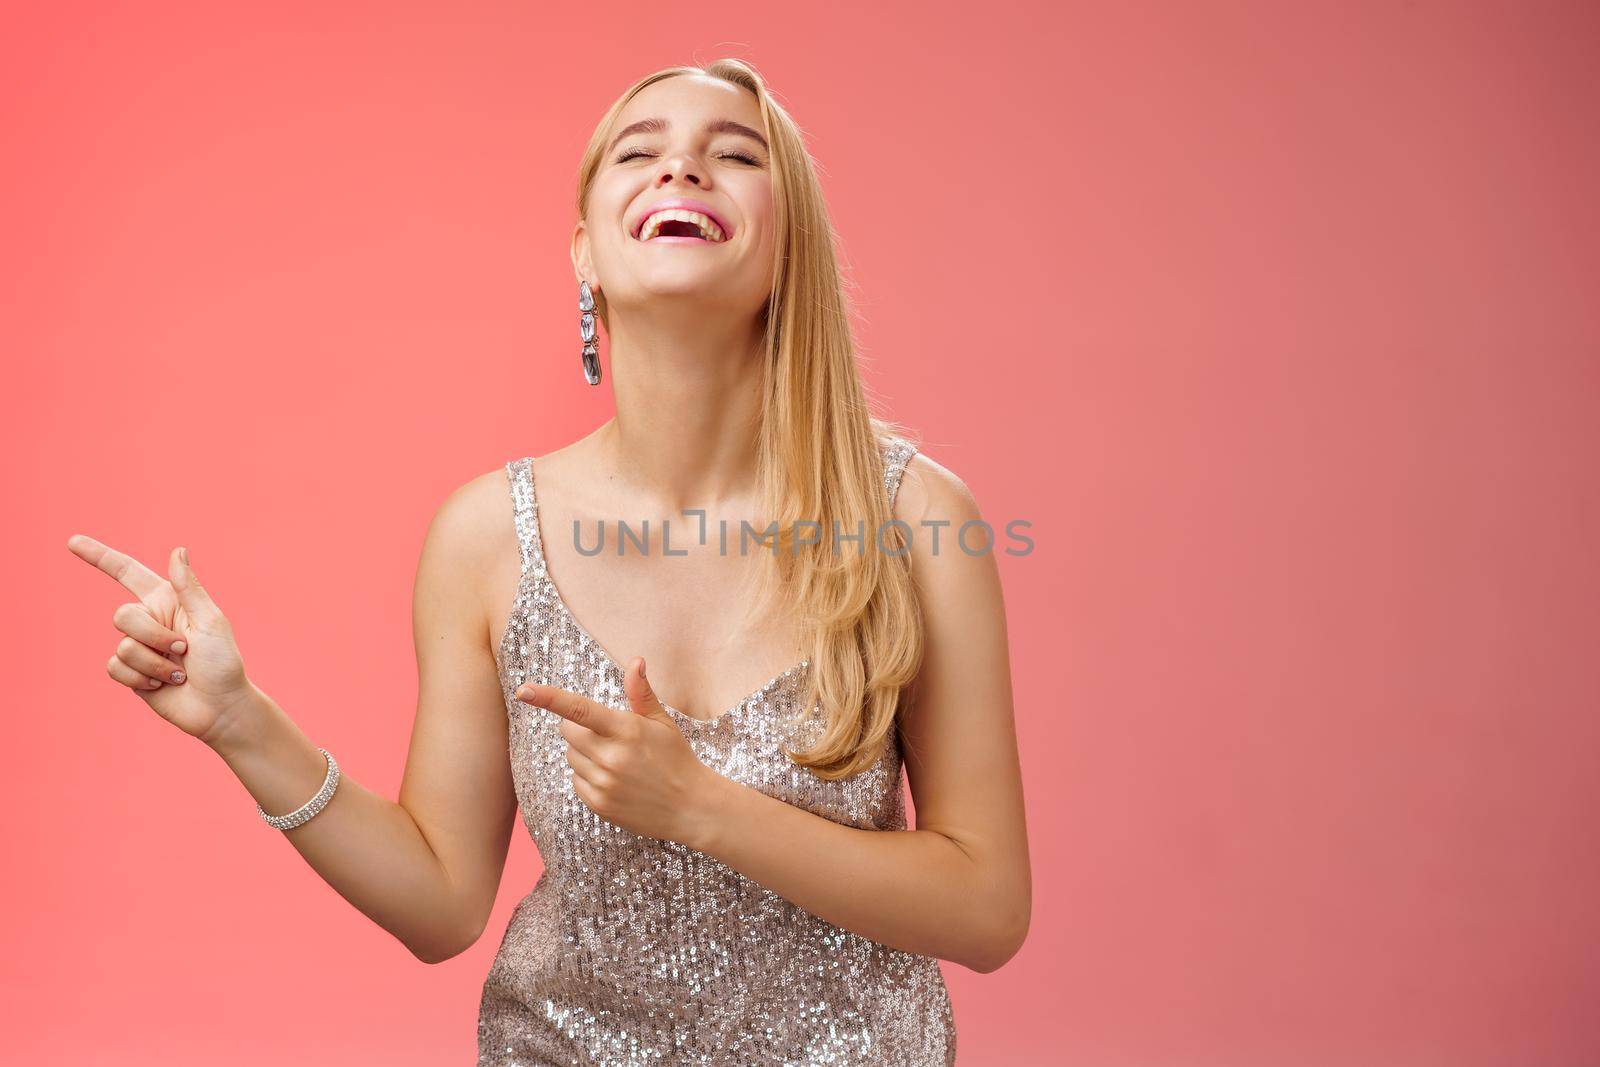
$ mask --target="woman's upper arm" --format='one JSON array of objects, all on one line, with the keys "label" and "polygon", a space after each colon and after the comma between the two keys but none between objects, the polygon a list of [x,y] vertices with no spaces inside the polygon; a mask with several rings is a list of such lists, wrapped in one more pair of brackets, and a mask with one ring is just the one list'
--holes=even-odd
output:
[{"label": "woman's upper arm", "polygon": [[511,503],[504,471],[484,474],[454,491],[437,510],[427,532],[414,585],[413,628],[419,680],[417,709],[399,798],[443,866],[452,883],[466,946],[475,940],[486,925],[495,900],[516,815],[516,800],[508,757],[507,717],[489,636],[489,585],[508,556],[517,559]]},{"label": "woman's upper arm", "polygon": [[911,564],[925,628],[925,658],[899,719],[903,754],[915,807],[916,829],[940,832],[962,848],[985,879],[986,902],[1002,925],[996,936],[1016,950],[1025,938],[1031,911],[1031,878],[1020,767],[1014,719],[1006,622],[996,554],[1001,546],[979,526],[967,531],[967,552],[958,538],[963,524],[983,519],[969,488],[950,471],[918,452],[908,466],[896,497],[895,515],[911,525]]}]

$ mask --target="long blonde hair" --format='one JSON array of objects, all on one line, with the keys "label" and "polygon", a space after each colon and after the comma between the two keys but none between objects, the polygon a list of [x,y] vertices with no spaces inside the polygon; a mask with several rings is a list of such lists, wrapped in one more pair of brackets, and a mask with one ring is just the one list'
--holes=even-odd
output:
[{"label": "long blonde hair", "polygon": [[[902,525],[891,525],[881,442],[890,437],[910,438],[900,425],[872,414],[858,368],[833,229],[816,172],[799,128],[751,65],[727,57],[703,66],[671,66],[644,77],[620,96],[599,124],[580,163],[576,205],[581,218],[615,123],[627,103],[644,88],[666,78],[691,74],[718,78],[751,92],[759,102],[771,159],[776,230],[772,294],[767,306],[762,415],[757,444],[763,515],[776,524],[769,561],[757,569],[756,589],[746,617],[779,605],[793,613],[809,651],[804,715],[819,703],[826,713],[821,735],[809,749],[788,754],[793,762],[828,780],[850,777],[878,761],[901,703],[921,664],[925,639]],[[865,531],[863,550],[833,548],[834,530],[842,537]],[[604,292],[595,294],[598,317],[610,332]]]}]

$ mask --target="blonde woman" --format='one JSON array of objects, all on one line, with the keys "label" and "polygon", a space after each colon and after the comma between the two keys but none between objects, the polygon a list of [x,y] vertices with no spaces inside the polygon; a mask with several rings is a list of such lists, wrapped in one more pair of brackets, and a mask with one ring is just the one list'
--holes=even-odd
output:
[{"label": "blonde woman", "polygon": [[[447,960],[476,942],[488,925],[518,807],[546,868],[512,914],[482,991],[478,1022],[479,1064],[951,1064],[957,1032],[938,958],[992,972],[1018,951],[1030,923],[1031,885],[1000,584],[994,558],[956,533],[981,516],[964,484],[867,409],[826,209],[798,128],[748,64],[727,60],[657,72],[631,87],[605,115],[581,163],[572,251],[587,341],[606,331],[616,417],[581,439],[543,456],[515,459],[464,484],[443,503],[429,529],[414,588],[419,704],[398,804],[353,782],[247,674],[226,618],[178,548],[164,578],[92,538],[75,534],[68,547],[138,595],[114,615],[124,634],[107,669],[174,726],[206,742],[237,775],[265,817],[339,893],[427,962]],[[601,378],[597,344],[584,344],[575,361],[592,384]],[[916,830],[908,829],[900,787],[904,765],[916,805]]]}]

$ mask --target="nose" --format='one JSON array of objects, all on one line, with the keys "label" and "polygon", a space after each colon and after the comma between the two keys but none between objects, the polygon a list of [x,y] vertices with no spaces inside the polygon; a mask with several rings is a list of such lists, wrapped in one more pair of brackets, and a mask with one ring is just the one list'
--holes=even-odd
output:
[{"label": "nose", "polygon": [[698,165],[693,161],[693,157],[686,153],[680,152],[667,158],[663,162],[656,183],[659,186],[675,179],[679,179],[695,186],[703,186],[704,182],[699,172]]}]

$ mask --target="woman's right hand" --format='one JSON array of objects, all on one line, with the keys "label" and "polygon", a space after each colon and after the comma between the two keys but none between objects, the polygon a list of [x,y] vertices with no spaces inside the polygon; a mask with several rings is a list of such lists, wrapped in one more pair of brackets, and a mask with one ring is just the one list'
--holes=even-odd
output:
[{"label": "woman's right hand", "polygon": [[112,615],[113,625],[124,634],[106,668],[111,678],[130,688],[161,717],[188,734],[211,745],[230,724],[230,716],[256,691],[248,679],[229,623],[189,568],[185,548],[174,549],[169,559],[169,581],[131,557],[85,535],[75,534],[66,541],[70,551],[116,580],[138,598],[119,606]]}]

